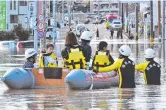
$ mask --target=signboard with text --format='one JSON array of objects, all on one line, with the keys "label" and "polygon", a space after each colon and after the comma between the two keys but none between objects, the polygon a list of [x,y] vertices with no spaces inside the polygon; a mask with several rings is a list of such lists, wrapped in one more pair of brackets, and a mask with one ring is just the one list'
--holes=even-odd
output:
[{"label": "signboard with text", "polygon": [[6,30],[6,1],[1,0],[3,1],[0,0],[0,32],[2,30]]}]

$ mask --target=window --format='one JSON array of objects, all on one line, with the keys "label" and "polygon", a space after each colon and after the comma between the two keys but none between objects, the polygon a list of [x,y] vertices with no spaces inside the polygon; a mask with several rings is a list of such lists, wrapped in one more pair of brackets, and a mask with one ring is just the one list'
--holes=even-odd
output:
[{"label": "window", "polygon": [[120,24],[120,22],[112,22],[115,24]]},{"label": "window", "polygon": [[16,10],[16,1],[14,0],[14,10]]},{"label": "window", "polygon": [[27,1],[20,1],[19,4],[20,2],[20,6],[27,6]]},{"label": "window", "polygon": [[10,10],[12,10],[12,1],[10,1]]},{"label": "window", "polygon": [[10,15],[10,23],[18,23],[18,15]]}]

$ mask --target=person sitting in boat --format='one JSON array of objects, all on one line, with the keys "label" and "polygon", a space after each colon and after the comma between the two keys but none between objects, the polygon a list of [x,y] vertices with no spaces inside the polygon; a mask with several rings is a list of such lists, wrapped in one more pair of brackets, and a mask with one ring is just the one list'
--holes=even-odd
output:
[{"label": "person sitting in boat", "polygon": [[[100,50],[96,51],[96,53],[93,60],[92,66],[93,70],[101,70],[98,68],[101,68],[109,66],[114,63],[114,60],[110,54],[109,50],[107,50],[107,44],[108,46],[107,42],[103,41],[102,40],[99,44],[99,49]],[[103,71],[98,71],[101,72]]]},{"label": "person sitting in boat", "polygon": [[34,63],[36,63],[37,55],[37,53],[35,49],[28,49],[25,51],[25,55],[26,61],[23,66],[23,68],[34,68]]},{"label": "person sitting in boat", "polygon": [[91,46],[89,44],[92,39],[92,33],[89,31],[84,31],[81,35],[81,46],[83,47],[87,54],[85,58],[86,58],[87,67],[89,67],[89,63],[91,58],[91,52],[92,54]]},{"label": "person sitting in boat", "polygon": [[144,79],[146,84],[151,85],[160,85],[161,68],[160,64],[158,64],[155,60],[154,62],[155,52],[153,49],[149,48],[147,50],[146,49],[144,53],[146,60],[146,62],[141,63],[135,66],[135,69],[142,72],[144,75]]},{"label": "person sitting in boat", "polygon": [[54,45],[52,44],[47,44],[46,47],[46,53],[41,54],[39,60],[39,67],[58,67],[58,63],[57,58],[54,52],[53,53],[54,47]]},{"label": "person sitting in boat", "polygon": [[110,66],[102,68],[99,68],[99,71],[105,72],[109,72],[110,71],[115,70],[117,69],[119,76],[120,80],[119,78],[119,88],[135,88],[135,65],[133,61],[128,58],[130,56],[131,52],[131,48],[127,45],[123,45],[119,48],[119,52],[120,54],[118,60],[116,61]]},{"label": "person sitting in boat", "polygon": [[72,32],[68,32],[65,39],[65,47],[62,51],[61,53],[63,60],[64,66],[65,68],[69,68],[70,70],[75,69],[85,69],[86,67],[86,58],[85,58],[87,54],[86,53],[86,52],[82,46],[78,45],[78,44],[75,34]]}]

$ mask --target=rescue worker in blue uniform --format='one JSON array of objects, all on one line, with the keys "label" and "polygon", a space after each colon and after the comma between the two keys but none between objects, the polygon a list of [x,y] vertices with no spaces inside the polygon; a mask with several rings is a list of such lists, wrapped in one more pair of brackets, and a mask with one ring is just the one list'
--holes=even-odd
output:
[{"label": "rescue worker in blue uniform", "polygon": [[86,52],[82,46],[78,45],[78,44],[75,34],[72,32],[68,32],[65,39],[65,48],[63,49],[61,53],[63,60],[63,64],[65,68],[69,68],[70,70],[75,69],[85,69],[86,67],[86,60],[85,58],[87,54],[86,53]]},{"label": "rescue worker in blue uniform", "polygon": [[116,61],[110,66],[102,68],[99,68],[99,71],[106,72],[112,71],[113,70],[117,70],[119,75],[119,88],[135,88],[135,65],[133,61],[128,58],[130,56],[131,52],[131,50],[129,46],[127,45],[122,45],[119,49],[119,51],[120,55],[118,60]]},{"label": "rescue worker in blue uniform", "polygon": [[34,63],[36,63],[37,56],[37,52],[33,49],[27,49],[25,52],[25,57],[27,61],[24,63],[23,68],[34,68]]},{"label": "rescue worker in blue uniform", "polygon": [[92,50],[90,45],[89,44],[92,39],[92,33],[89,31],[84,31],[81,35],[81,45],[84,49],[85,50],[87,55],[86,55],[85,59],[86,59],[87,66],[88,68],[89,64],[91,58]]},{"label": "rescue worker in blue uniform", "polygon": [[161,67],[159,63],[158,65],[158,63],[154,61],[155,53],[155,51],[153,49],[149,48],[147,50],[146,49],[144,53],[146,60],[146,62],[141,63],[135,66],[135,69],[143,73],[145,82],[147,85],[159,85],[161,84],[160,80],[161,72]]},{"label": "rescue worker in blue uniform", "polygon": [[42,53],[39,58],[39,67],[58,67],[58,63],[57,58],[54,52],[53,53],[54,49],[54,45],[52,44],[47,44],[46,49],[46,53]]},{"label": "rescue worker in blue uniform", "polygon": [[98,71],[100,67],[101,68],[109,66],[114,63],[114,60],[110,54],[109,50],[107,50],[107,48],[108,44],[104,41],[101,41],[99,44],[99,49],[100,50],[96,51],[96,53],[93,60],[92,66],[93,70],[98,70],[96,71],[101,72],[103,71]]}]

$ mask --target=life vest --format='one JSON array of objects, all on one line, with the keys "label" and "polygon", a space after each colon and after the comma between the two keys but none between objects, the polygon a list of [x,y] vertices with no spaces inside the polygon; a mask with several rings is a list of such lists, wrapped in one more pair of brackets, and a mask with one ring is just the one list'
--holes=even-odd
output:
[{"label": "life vest", "polygon": [[123,59],[119,59],[110,66],[103,68],[99,69],[99,71],[108,72],[114,70],[118,70],[119,78],[119,88],[135,88],[135,65],[133,61],[128,58],[121,58]]},{"label": "life vest", "polygon": [[[99,70],[99,68],[107,67],[107,66],[111,65],[111,62],[109,60],[109,51],[105,52],[97,51],[94,58],[93,66],[93,70]],[[101,72],[100,70],[99,72]]]},{"label": "life vest", "polygon": [[110,27],[110,24],[107,20],[105,24],[107,28]]},{"label": "life vest", "polygon": [[64,57],[64,67],[68,68],[72,70],[73,69],[85,69],[86,68],[86,64],[85,57],[84,58],[83,53],[82,51],[79,47],[74,49],[72,48],[71,48],[67,50],[68,54],[68,59],[65,59]]},{"label": "life vest", "polygon": [[133,61],[128,58],[125,58],[122,63],[121,67],[120,67],[118,72],[120,77],[120,81],[119,86],[121,88],[135,88],[135,65]]},{"label": "life vest", "polygon": [[161,66],[153,60],[151,61],[150,61],[138,64],[137,66],[136,64],[136,70],[138,70],[142,72],[143,72],[144,76],[145,83],[149,85],[160,85],[161,84],[160,80],[161,72]]},{"label": "life vest", "polygon": [[[39,67],[58,67],[58,63],[56,55],[53,53],[49,54],[42,54],[44,55],[40,56],[39,61]],[[45,60],[46,60],[48,59],[44,57],[50,57],[50,61],[51,60],[54,62],[50,62],[49,59],[47,65],[45,65]]]}]

